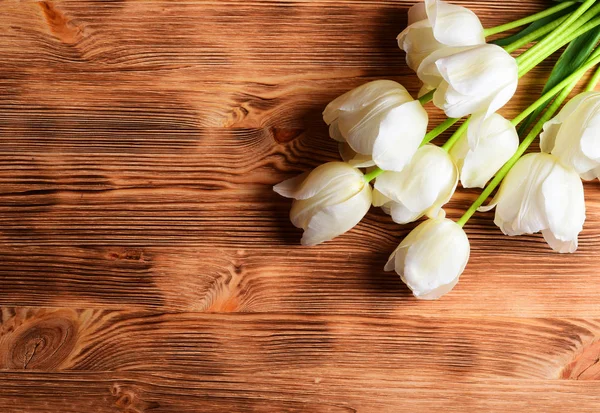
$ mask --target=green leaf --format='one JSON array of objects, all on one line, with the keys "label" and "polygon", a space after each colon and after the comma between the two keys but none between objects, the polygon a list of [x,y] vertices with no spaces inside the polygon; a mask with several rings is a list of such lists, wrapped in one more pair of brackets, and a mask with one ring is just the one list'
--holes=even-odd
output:
[{"label": "green leaf", "polygon": [[[562,54],[556,63],[543,89],[542,94],[547,92],[584,64],[595,48],[600,39],[600,26],[587,32],[578,37],[571,42]],[[539,108],[528,117],[519,127],[519,133],[523,133],[530,125],[533,120],[537,118],[547,105],[548,103]]]},{"label": "green leaf", "polygon": [[491,43],[498,45],[502,47],[506,46],[518,40],[532,32],[542,27],[567,14],[572,12],[575,8],[574,4],[573,6],[567,8],[549,16],[547,16],[532,23],[524,29],[517,33],[513,35],[491,41]]}]

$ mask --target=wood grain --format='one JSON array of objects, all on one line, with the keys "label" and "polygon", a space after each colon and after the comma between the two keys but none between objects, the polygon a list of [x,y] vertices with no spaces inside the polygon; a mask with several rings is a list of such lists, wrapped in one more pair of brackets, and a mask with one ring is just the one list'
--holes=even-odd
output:
[{"label": "wood grain", "polygon": [[[0,17],[0,377],[0,412],[336,412],[597,412],[600,347],[600,194],[597,182],[586,183],[587,219],[576,255],[552,254],[539,235],[512,238],[501,236],[489,213],[476,215],[466,227],[472,246],[472,258],[455,291],[436,303],[416,301],[396,275],[381,270],[387,256],[414,225],[399,226],[375,209],[351,232],[317,248],[299,247],[300,232],[288,220],[290,202],[272,193],[271,185],[339,156],[320,115],[326,104],[341,93],[370,80],[387,78],[399,81],[414,93],[420,87],[395,43],[413,1],[356,0],[210,0],[24,1],[4,0]],[[475,11],[488,28],[547,8],[544,0],[500,1],[454,1]],[[517,95],[501,112],[510,118],[537,97],[556,56],[522,78]],[[446,210],[457,218],[477,195],[477,191],[459,191]],[[432,126],[444,119],[441,111],[428,107]]]}]

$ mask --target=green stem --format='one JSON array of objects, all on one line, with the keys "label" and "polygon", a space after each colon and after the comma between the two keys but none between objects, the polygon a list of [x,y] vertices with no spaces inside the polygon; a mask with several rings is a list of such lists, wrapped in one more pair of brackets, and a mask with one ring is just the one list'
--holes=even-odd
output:
[{"label": "green stem", "polygon": [[508,45],[503,48],[509,53],[511,53],[547,34],[551,32],[562,24],[568,17],[568,15],[559,18],[551,22]]},{"label": "green stem", "polygon": [[417,99],[422,105],[424,105],[430,102],[433,98],[434,92],[435,94],[435,89],[434,89],[430,91]]},{"label": "green stem", "polygon": [[515,21],[494,27],[490,28],[484,30],[484,36],[487,37],[499,33],[513,29],[538,20],[545,17],[556,13],[576,3],[575,1],[568,1],[559,4],[546,10],[526,17]]},{"label": "green stem", "polygon": [[519,115],[512,120],[513,125],[516,125],[522,121],[539,107],[563,89],[572,83],[577,81],[585,72],[600,62],[600,49],[597,49],[590,57],[587,62],[578,69],[555,86],[534,102]]},{"label": "green stem", "polygon": [[582,23],[579,18],[595,3],[595,0],[586,0],[572,13],[569,16],[563,23],[536,45],[529,49],[517,58],[518,63],[520,63],[539,53],[548,48],[552,48],[553,44],[554,43],[559,40],[565,31],[569,31],[574,24],[577,28],[586,21],[590,19],[589,18]]},{"label": "green stem", "polygon": [[577,82],[573,82],[572,84],[563,89],[538,122],[519,146],[516,153],[506,162],[493,179],[485,188],[481,194],[457,222],[461,227],[465,225],[471,217],[488,198],[496,187],[500,184],[509,171],[520,158],[531,144],[541,130],[546,122],[551,119],[562,103],[567,97]]},{"label": "green stem", "polygon": [[566,37],[562,38],[560,44],[555,44],[556,48],[554,49],[547,49],[544,54],[539,54],[535,56],[523,63],[520,67],[519,72],[519,76],[522,76],[531,70],[561,47],[569,43],[576,38],[600,25],[600,17],[594,19],[583,25],[574,31],[569,33]]},{"label": "green stem", "polygon": [[458,118],[448,118],[436,127],[432,130],[426,134],[420,146],[422,146],[428,143],[434,139],[442,133],[448,129],[458,121],[461,120]]},{"label": "green stem", "polygon": [[594,91],[598,82],[600,79],[600,65],[596,70],[595,72],[588,82],[587,86],[586,84],[585,92]]},{"label": "green stem", "polygon": [[[539,120],[519,146],[518,150],[500,170],[493,179],[486,187],[481,194],[466,212],[457,222],[460,226],[464,226],[470,218],[492,193],[495,188],[499,185],[506,175],[537,136],[542,129],[545,123],[550,120],[584,73],[600,62],[600,49],[597,49],[583,66],[565,79],[553,88],[524,111],[530,113],[532,107],[536,108],[541,104],[538,102],[544,102],[549,99],[548,95],[553,94],[560,93]],[[594,75],[592,81],[597,77]]]},{"label": "green stem", "polygon": [[445,143],[442,147],[446,152],[449,152],[452,147],[458,140],[467,129],[471,118],[467,118],[463,123]]},{"label": "green stem", "polygon": [[385,171],[378,167],[375,168],[375,169],[368,173],[364,175],[364,179],[366,183],[370,182]]}]

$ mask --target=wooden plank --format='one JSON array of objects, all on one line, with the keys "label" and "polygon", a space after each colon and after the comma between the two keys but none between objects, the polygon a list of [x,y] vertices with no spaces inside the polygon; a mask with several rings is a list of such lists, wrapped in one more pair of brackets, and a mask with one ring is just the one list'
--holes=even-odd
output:
[{"label": "wooden plank", "polygon": [[598,379],[597,358],[600,320],[592,319],[477,317],[444,316],[441,311],[437,317],[381,317],[285,314],[242,314],[162,313],[142,311],[112,311],[57,308],[4,308],[0,328],[0,368],[4,370],[85,371],[183,372],[201,375],[220,375],[234,373],[249,377],[258,372],[281,372],[319,377],[333,373],[348,377],[360,376],[363,371],[395,381],[416,374],[433,379],[439,376],[464,380],[504,378],[540,379],[577,378],[587,371],[586,379]]},{"label": "wooden plank", "polygon": [[[336,245],[311,249],[282,246],[274,250],[260,248],[124,247],[0,247],[0,306],[39,306],[106,309],[149,309],[165,311],[302,313],[307,314],[355,314],[397,317],[438,315],[466,317],[494,316],[517,317],[598,317],[597,292],[600,288],[600,274],[589,270],[598,262],[594,251],[586,248],[570,260],[561,255],[548,253],[540,237],[500,238],[493,246],[482,234],[472,242],[474,250],[466,272],[453,292],[437,302],[416,301],[395,273],[383,272],[382,266],[394,245],[386,238],[369,250],[366,243],[349,252]],[[490,254],[499,254],[505,258],[490,263]]]},{"label": "wooden plank", "polygon": [[291,376],[275,372],[271,373],[259,372],[250,379],[234,375],[218,377],[179,374],[101,373],[80,372],[56,373],[4,373],[0,374],[0,384],[3,390],[0,400],[0,406],[6,413],[40,413],[93,411],[99,413],[144,412],[242,412],[303,412],[326,413],[377,412],[402,413],[441,411],[449,412],[482,411],[493,413],[504,413],[508,411],[525,411],[533,413],[566,412],[597,413],[599,381],[496,379],[477,382],[466,380],[450,380],[442,376],[433,379],[419,376],[395,380],[377,375],[348,377],[331,374],[321,377],[301,373]]}]

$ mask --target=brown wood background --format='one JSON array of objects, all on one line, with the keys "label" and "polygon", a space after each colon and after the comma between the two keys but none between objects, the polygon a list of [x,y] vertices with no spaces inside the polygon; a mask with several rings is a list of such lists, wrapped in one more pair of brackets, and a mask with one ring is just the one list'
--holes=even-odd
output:
[{"label": "brown wood background", "polygon": [[[376,77],[396,79],[416,92],[417,79],[408,69],[394,39],[405,25],[409,1],[341,0],[20,1],[2,0],[0,18],[0,412],[340,412],[600,412],[600,189],[597,182],[586,184],[587,220],[576,255],[552,254],[539,235],[505,238],[493,224],[491,213],[479,214],[465,227],[472,243],[472,258],[455,291],[438,302],[415,301],[396,275],[382,271],[387,256],[412,226],[400,227],[376,209],[350,233],[317,248],[299,247],[300,232],[287,221],[290,202],[271,192],[273,184],[338,156],[319,113],[332,98]],[[472,8],[488,27],[542,10],[550,1],[455,1]],[[551,64],[547,62],[521,82],[518,96],[503,111],[509,117],[537,97]],[[477,191],[461,191],[448,207],[449,216],[459,217]],[[438,111],[431,110],[432,125],[443,119]]]}]

